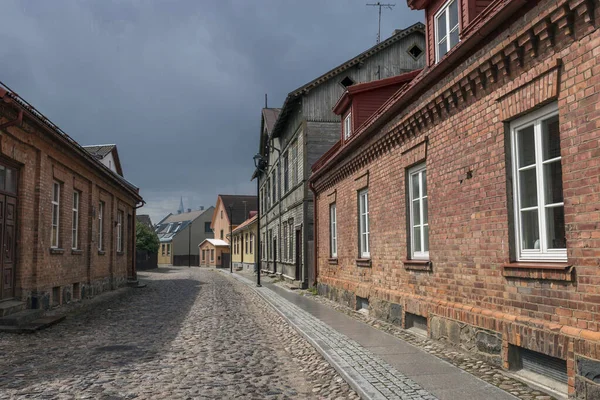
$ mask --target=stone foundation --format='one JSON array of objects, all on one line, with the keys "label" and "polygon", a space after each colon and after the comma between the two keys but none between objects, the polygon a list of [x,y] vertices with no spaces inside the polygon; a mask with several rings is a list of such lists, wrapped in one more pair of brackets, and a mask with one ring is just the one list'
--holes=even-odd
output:
[{"label": "stone foundation", "polygon": [[317,283],[317,293],[322,296],[339,303],[352,309],[356,309],[356,297],[354,293],[349,291],[320,283]]}]

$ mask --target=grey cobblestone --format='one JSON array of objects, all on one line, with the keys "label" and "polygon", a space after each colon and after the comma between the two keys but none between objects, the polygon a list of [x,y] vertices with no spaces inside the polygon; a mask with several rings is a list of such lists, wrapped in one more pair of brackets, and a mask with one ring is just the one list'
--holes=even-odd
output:
[{"label": "grey cobblestone", "polygon": [[[424,390],[419,385],[367,350],[351,339],[335,330],[307,312],[291,303],[267,288],[257,288],[256,290],[300,329],[311,337],[333,357],[339,358],[341,364],[353,369],[355,373],[371,385],[377,391],[381,398],[391,398],[396,395],[399,399],[421,400],[436,400],[436,397]],[[237,279],[246,279],[241,276]]]}]

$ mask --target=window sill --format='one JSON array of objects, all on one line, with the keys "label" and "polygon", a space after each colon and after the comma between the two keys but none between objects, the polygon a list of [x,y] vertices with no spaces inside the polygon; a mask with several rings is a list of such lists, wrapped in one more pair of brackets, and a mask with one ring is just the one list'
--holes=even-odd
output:
[{"label": "window sill", "polygon": [[117,256],[121,256],[125,254],[123,251],[118,251],[117,254]]},{"label": "window sill", "polygon": [[64,254],[65,250],[61,248],[50,248],[50,254]]},{"label": "window sill", "polygon": [[98,255],[102,255],[102,256],[106,254],[107,253],[103,250],[98,250]]},{"label": "window sill", "polygon": [[338,260],[336,256],[335,258],[330,258],[328,259],[328,263],[331,265],[336,265],[338,264]]},{"label": "window sill", "polygon": [[83,254],[83,250],[79,249],[72,249],[71,252],[72,255],[81,255]]},{"label": "window sill", "polygon": [[507,278],[532,279],[541,280],[569,281],[568,282],[574,281],[573,266],[569,263],[551,263],[514,262],[503,264],[503,276]]},{"label": "window sill", "polygon": [[428,271],[426,272],[432,271],[432,264],[430,260],[409,259],[405,259],[404,261],[403,259],[404,268],[408,270],[421,271]]},{"label": "window sill", "polygon": [[357,259],[356,260],[356,266],[359,267],[371,267],[372,263],[370,258],[359,258]]}]

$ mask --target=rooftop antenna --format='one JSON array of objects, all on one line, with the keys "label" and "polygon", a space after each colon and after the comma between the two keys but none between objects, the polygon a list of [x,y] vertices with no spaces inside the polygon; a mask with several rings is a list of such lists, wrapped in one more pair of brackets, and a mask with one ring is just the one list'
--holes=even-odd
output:
[{"label": "rooftop antenna", "polygon": [[379,2],[375,3],[368,3],[365,5],[370,6],[378,7],[379,9],[378,29],[377,40],[377,44],[379,44],[381,38],[380,34],[381,30],[381,13],[382,7],[387,8],[391,10],[396,5],[394,4],[383,4]]}]

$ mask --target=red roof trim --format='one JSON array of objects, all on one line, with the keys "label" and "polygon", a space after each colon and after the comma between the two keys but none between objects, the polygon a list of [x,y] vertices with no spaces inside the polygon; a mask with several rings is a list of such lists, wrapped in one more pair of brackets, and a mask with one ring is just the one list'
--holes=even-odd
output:
[{"label": "red roof trim", "polygon": [[407,0],[407,3],[409,7],[413,10],[420,10],[424,9],[429,6],[430,0]]},{"label": "red roof trim", "polygon": [[410,72],[387,78],[353,85],[349,86],[334,106],[332,111],[337,115],[342,115],[351,103],[352,96],[356,94],[374,90],[396,84],[401,83],[408,82],[418,75],[423,69],[419,69]]}]

